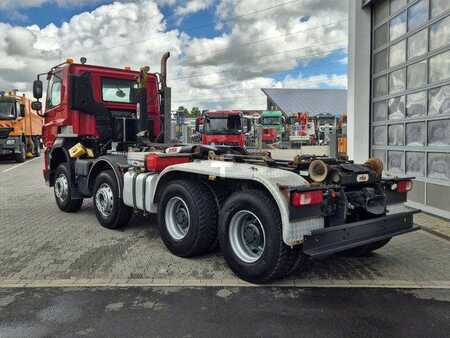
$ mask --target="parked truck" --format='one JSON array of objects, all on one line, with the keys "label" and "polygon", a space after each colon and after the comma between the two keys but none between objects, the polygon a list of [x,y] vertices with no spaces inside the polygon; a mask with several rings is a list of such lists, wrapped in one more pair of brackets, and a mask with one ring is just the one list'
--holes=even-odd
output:
[{"label": "parked truck", "polygon": [[7,92],[0,93],[0,155],[12,156],[18,162],[24,162],[26,158],[40,155],[40,141],[42,130],[42,119],[35,111],[31,109],[31,102],[25,95],[21,96],[17,95],[16,91]]},{"label": "parked truck", "polygon": [[[269,153],[249,153],[245,148],[216,145],[175,145],[166,143],[170,138],[166,121],[170,115],[170,91],[166,78],[167,53],[162,59],[161,73],[149,73],[145,67],[138,71],[102,67],[68,62],[55,66],[47,73],[49,93],[45,114],[44,141],[46,146],[44,176],[48,184],[53,187],[57,205],[64,212],[76,212],[82,207],[83,199],[92,198],[98,222],[106,228],[115,229],[125,226],[133,213],[156,214],[163,243],[172,253],[181,257],[192,257],[210,252],[219,244],[228,265],[242,279],[255,283],[266,283],[286,276],[304,266],[307,259],[321,257],[342,251],[355,255],[365,254],[386,245],[392,237],[416,230],[412,217],[415,212],[403,205],[412,186],[411,177],[382,177],[383,168],[381,160],[371,159],[362,165],[326,157],[298,156],[289,161],[273,159]],[[34,95],[38,100],[32,105],[41,110],[42,82],[38,77],[33,86]]]},{"label": "parked truck", "polygon": [[264,143],[274,143],[282,141],[285,134],[285,124],[286,126],[285,120],[281,111],[264,111],[261,116],[260,122],[263,129],[263,133],[262,137]]},{"label": "parked truck", "polygon": [[246,143],[246,137],[244,127],[245,123],[242,111],[215,111],[213,112],[207,112],[204,116],[202,139],[202,144],[209,145],[222,145],[244,147]]}]

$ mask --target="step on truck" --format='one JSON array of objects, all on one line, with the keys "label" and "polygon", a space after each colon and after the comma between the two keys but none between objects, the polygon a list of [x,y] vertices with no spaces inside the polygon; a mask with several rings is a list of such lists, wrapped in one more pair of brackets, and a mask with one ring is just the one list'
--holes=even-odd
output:
[{"label": "step on truck", "polygon": [[42,119],[31,107],[31,101],[24,95],[17,95],[17,90],[6,92],[4,91],[0,92],[0,156],[12,156],[16,162],[24,162],[27,158],[40,156],[40,149],[42,129]]},{"label": "step on truck", "polygon": [[192,257],[205,254],[220,247],[229,266],[237,276],[252,283],[265,283],[282,278],[304,267],[307,260],[342,252],[352,255],[364,255],[385,246],[392,237],[416,230],[412,220],[415,211],[403,206],[412,187],[412,177],[383,177],[383,163],[373,158],[362,164],[325,157],[297,156],[289,161],[274,159],[268,152],[252,153],[241,147],[217,145],[170,145],[170,89],[167,85],[166,66],[169,53],[162,57],[161,73],[150,73],[147,66],[136,71],[87,65],[84,58],[79,64],[69,60],[40,75],[33,85],[35,109],[40,109],[43,86],[40,76],[45,75],[48,80],[47,104],[45,110],[44,141],[46,146],[44,176],[49,185],[53,187],[56,203],[63,212],[76,212],[82,207],[83,199],[92,198],[98,222],[106,228],[115,229],[125,226],[133,213],[156,214],[161,237],[167,248],[179,257]]}]

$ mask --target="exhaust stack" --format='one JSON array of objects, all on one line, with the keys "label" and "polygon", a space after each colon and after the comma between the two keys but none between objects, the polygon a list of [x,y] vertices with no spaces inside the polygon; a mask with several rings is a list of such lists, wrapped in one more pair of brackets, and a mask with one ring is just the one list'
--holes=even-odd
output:
[{"label": "exhaust stack", "polygon": [[161,78],[161,85],[163,91],[165,87],[166,89],[167,83],[167,62],[170,57],[170,52],[167,52],[162,56],[161,61],[161,74],[160,72]]}]

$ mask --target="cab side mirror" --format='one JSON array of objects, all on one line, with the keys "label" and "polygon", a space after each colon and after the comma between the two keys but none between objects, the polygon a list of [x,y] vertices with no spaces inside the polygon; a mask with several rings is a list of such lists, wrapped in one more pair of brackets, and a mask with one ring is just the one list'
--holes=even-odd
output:
[{"label": "cab side mirror", "polygon": [[43,94],[43,85],[42,81],[38,79],[33,82],[33,94],[34,98],[39,99],[41,99]]},{"label": "cab side mirror", "polygon": [[31,103],[31,105],[32,109],[38,112],[40,112],[42,109],[42,102],[38,101],[35,101]]},{"label": "cab side mirror", "polygon": [[26,111],[25,106],[24,104],[20,104],[20,115],[21,117],[25,117]]}]

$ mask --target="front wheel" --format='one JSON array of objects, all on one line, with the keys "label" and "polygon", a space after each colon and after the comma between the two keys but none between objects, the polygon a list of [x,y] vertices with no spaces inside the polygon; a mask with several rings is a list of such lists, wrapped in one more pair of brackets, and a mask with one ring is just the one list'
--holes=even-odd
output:
[{"label": "front wheel", "polygon": [[283,242],[281,219],[278,207],[272,199],[263,192],[258,190],[252,190],[244,192],[236,192],[226,201],[220,213],[219,232],[220,246],[223,252],[225,260],[236,275],[245,280],[254,283],[266,283],[287,276],[294,265],[294,260],[298,257],[298,253]]},{"label": "front wheel", "polygon": [[93,197],[96,216],[101,225],[106,228],[112,229],[116,229],[127,225],[132,215],[132,208],[126,206],[123,202],[119,195],[119,186],[115,174],[111,169],[106,171],[102,172],[96,177],[94,187]]},{"label": "front wheel", "polygon": [[70,183],[70,176],[69,167],[67,163],[63,163],[58,166],[55,174],[54,193],[55,199],[59,209],[65,212],[74,212],[79,211],[81,207],[84,199],[76,199],[72,197],[72,187]]}]

